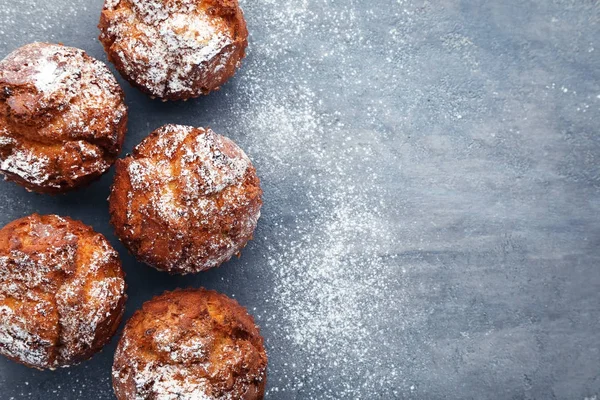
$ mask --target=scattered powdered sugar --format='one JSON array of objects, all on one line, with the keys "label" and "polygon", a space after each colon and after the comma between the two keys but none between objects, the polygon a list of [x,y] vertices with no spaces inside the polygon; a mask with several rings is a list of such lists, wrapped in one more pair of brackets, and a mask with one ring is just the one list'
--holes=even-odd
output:
[{"label": "scattered powdered sugar", "polygon": [[[144,22],[149,25],[155,25],[168,19],[169,15],[176,12],[180,12],[188,14],[194,12],[198,5],[198,0],[189,0],[169,1],[165,2],[164,0],[120,0],[124,2],[130,2],[136,10],[137,14],[142,16]],[[108,9],[115,8],[109,4],[104,6]]]},{"label": "scattered powdered sugar", "polygon": [[[62,286],[56,296],[58,310],[60,314],[60,322],[64,335],[76,337],[78,346],[85,345],[90,348],[97,336],[97,330],[101,323],[111,316],[125,292],[125,283],[123,279],[118,277],[109,277],[99,280],[92,280],[86,296],[88,304],[86,308],[79,305],[73,305],[83,295],[82,288],[85,283],[85,279],[74,279]],[[66,353],[62,357],[67,360],[70,355]],[[68,350],[65,346],[60,350]]]},{"label": "scattered powdered sugar", "polygon": [[168,353],[173,362],[181,362],[185,363],[205,359],[208,355],[207,348],[207,342],[211,339],[198,335],[191,336],[186,339],[181,338],[177,330],[170,326],[157,326],[154,335],[153,340],[158,351]]},{"label": "scattered powdered sugar", "polygon": [[[172,336],[177,333],[173,327],[163,326],[153,336],[158,350],[170,353],[173,364],[164,364],[153,361],[148,362],[141,369],[136,360],[121,378],[119,371],[113,371],[114,379],[122,379],[123,384],[130,379],[135,383],[136,391],[136,400],[143,400],[149,397],[164,400],[175,400],[179,399],[196,400],[217,400],[208,394],[212,386],[209,381],[199,378],[190,372],[190,367],[185,359],[191,357],[198,360],[203,360],[207,357],[200,342],[187,348],[181,345],[178,349],[171,350],[172,341],[178,339]],[[201,364],[195,362],[195,368],[208,368],[207,363]],[[123,352],[130,346],[129,340],[124,342]],[[218,400],[227,400],[225,397]],[[196,336],[194,339],[199,340]]]},{"label": "scattered powdered sugar", "polygon": [[[500,131],[522,126],[517,117],[548,116],[540,125],[543,132],[520,135],[516,141],[524,144],[536,136],[545,139],[539,150],[549,154],[537,168],[546,168],[556,157],[568,165],[543,183],[553,187],[572,171],[579,184],[597,184],[597,169],[578,170],[583,164],[571,161],[578,156],[596,167],[597,149],[591,146],[594,122],[575,117],[544,91],[535,89],[562,74],[570,95],[590,81],[588,46],[592,51],[594,24],[569,24],[597,18],[597,3],[572,1],[528,2],[517,19],[509,17],[515,1],[474,6],[470,2],[393,0],[372,2],[317,0],[242,0],[251,34],[248,59],[225,91],[194,104],[171,108],[173,118],[187,118],[202,126],[207,118],[219,131],[231,135],[254,159],[265,190],[264,222],[260,224],[251,250],[265,260],[243,266],[243,296],[255,302],[254,313],[265,334],[271,361],[267,399],[380,399],[457,397],[470,392],[484,397],[496,388],[525,398],[538,388],[543,393],[571,390],[573,398],[597,400],[597,369],[588,369],[556,384],[568,366],[594,365],[593,356],[584,356],[598,323],[586,323],[570,350],[547,350],[564,337],[558,310],[544,300],[560,293],[569,302],[573,293],[560,284],[540,300],[528,292],[525,300],[553,310],[548,341],[544,326],[529,340],[528,330],[512,329],[518,318],[529,318],[528,309],[514,308],[483,282],[471,282],[481,288],[471,291],[459,281],[463,260],[451,240],[427,241],[428,229],[413,224],[439,223],[436,211],[455,214],[453,227],[437,229],[440,234],[461,232],[473,215],[467,210],[455,210],[455,204],[431,205],[440,198],[435,191],[464,190],[468,195],[475,188],[455,184],[463,171],[432,172],[452,167],[428,149],[425,140],[446,140],[461,146],[460,136],[468,132],[464,149],[487,145],[520,163]],[[51,2],[19,0],[20,7],[0,7],[0,17],[9,49],[30,37],[61,37],[79,18],[95,24],[98,16],[87,1]],[[53,399],[95,397],[100,371],[107,371],[104,363],[95,370],[81,369],[80,379],[89,385],[83,392],[67,384],[55,389]],[[486,335],[499,324],[508,335],[506,342],[466,340],[463,335]],[[486,119],[488,103],[477,100],[487,90],[502,104],[496,117]],[[576,156],[552,151],[569,145],[551,138],[565,127]],[[589,258],[558,245],[560,258],[575,259],[579,269]],[[579,221],[580,211],[567,207],[563,212],[580,232],[590,225]],[[591,308],[585,306],[581,316],[573,315],[565,325],[581,327]],[[546,361],[569,353],[569,362],[558,368],[545,367]],[[516,182],[506,187],[522,201],[528,192]],[[544,200],[536,195],[532,207],[543,217]],[[555,11],[562,23],[538,24]],[[97,398],[114,398],[108,381]],[[578,192],[570,198],[583,202],[594,191]],[[469,161],[485,161],[486,154],[473,150]],[[481,67],[469,75],[451,62],[464,62],[468,69]],[[555,262],[546,254],[534,262],[549,266]],[[453,311],[469,318],[452,326]],[[529,287],[505,287],[509,297]],[[518,271],[497,269],[500,288],[503,276]],[[158,62],[150,79],[162,80]],[[486,188],[494,198],[504,186]],[[155,43],[155,52],[168,52],[165,44]],[[481,314],[481,323],[473,313],[498,310],[498,314]],[[495,162],[493,167],[510,177],[510,172]],[[12,383],[6,385],[10,395],[17,393]],[[17,18],[25,10],[35,18]],[[502,204],[502,196],[484,205]],[[423,268],[416,274],[413,267],[421,261]],[[521,107],[524,113],[515,113],[511,107]],[[465,392],[462,384],[477,386]],[[525,223],[519,208],[514,214]],[[465,125],[475,115],[478,123]],[[514,226],[510,221],[495,228]],[[11,21],[25,22],[23,29]],[[541,107],[540,98],[552,106]],[[206,105],[215,114],[202,112]],[[523,179],[535,188],[539,183]],[[593,97],[599,93],[592,83]]]},{"label": "scattered powdered sugar", "polygon": [[41,108],[51,108],[57,106],[57,102],[67,102],[78,93],[81,83],[81,76],[85,67],[84,52],[80,50],[64,46],[41,43],[32,43],[14,51],[2,61],[3,67],[0,76],[12,84],[25,84],[32,82],[41,97],[38,101]]},{"label": "scattered powdered sugar", "polygon": [[182,143],[192,131],[194,127],[188,126],[180,126],[176,130],[172,126],[168,126],[164,131],[162,131],[157,140],[157,146],[167,157],[171,158],[177,150],[178,150]]},{"label": "scattered powdered sugar", "polygon": [[[258,321],[268,332],[267,347],[272,354],[267,398],[310,398],[329,399],[352,398],[395,398],[403,385],[401,373],[394,364],[394,357],[382,359],[381,355],[395,352],[393,338],[412,321],[405,313],[403,288],[408,284],[394,257],[398,244],[397,227],[392,224],[385,213],[398,206],[382,182],[386,179],[381,163],[391,156],[372,144],[381,139],[378,132],[367,131],[360,137],[361,126],[345,127],[344,115],[354,112],[367,114],[369,110],[337,110],[335,95],[359,98],[360,71],[353,69],[355,48],[364,44],[359,19],[352,6],[333,5],[329,2],[305,0],[291,3],[268,1],[243,3],[255,40],[250,43],[248,60],[234,96],[241,98],[223,113],[233,115],[223,130],[247,134],[242,143],[254,159],[265,187],[266,220],[256,235],[270,274],[271,291],[265,293],[264,302],[276,311],[276,316],[255,311]],[[305,79],[312,73],[329,74],[329,87]],[[322,46],[298,47],[297,37],[306,37]]]}]

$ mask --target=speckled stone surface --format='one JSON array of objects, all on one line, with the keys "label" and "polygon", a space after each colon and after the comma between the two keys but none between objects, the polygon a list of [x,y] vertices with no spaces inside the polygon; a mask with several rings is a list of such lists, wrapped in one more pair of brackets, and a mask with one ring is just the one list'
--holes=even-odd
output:
[{"label": "speckled stone surface", "polygon": [[[131,113],[124,155],[154,129],[168,122],[210,127],[237,142],[248,153],[262,179],[265,205],[255,238],[239,258],[206,273],[182,277],[169,276],[135,262],[111,232],[106,201],[113,172],[88,187],[61,197],[31,194],[12,183],[0,182],[0,221],[2,225],[32,212],[61,214],[80,219],[104,234],[121,254],[129,285],[126,318],[152,296],[178,287],[204,286],[233,296],[254,315],[263,332],[270,359],[267,399],[559,399],[598,400],[600,394],[600,3],[592,0],[482,1],[338,0],[242,1],[251,34],[248,57],[234,79],[210,96],[183,103],[154,102],[119,78]],[[102,4],[101,0],[0,0],[0,57],[30,41],[52,41],[78,47],[106,62],[96,26]],[[117,338],[98,355],[77,367],[41,373],[0,358],[1,399],[113,399],[109,373]]]}]

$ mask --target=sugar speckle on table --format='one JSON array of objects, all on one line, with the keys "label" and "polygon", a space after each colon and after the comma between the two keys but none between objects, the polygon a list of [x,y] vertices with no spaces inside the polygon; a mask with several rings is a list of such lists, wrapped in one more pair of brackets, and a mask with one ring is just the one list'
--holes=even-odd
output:
[{"label": "sugar speckle on table", "polygon": [[[322,90],[304,79],[305,74],[331,58],[343,66],[351,63],[353,58],[351,43],[364,40],[353,7],[330,7],[324,2],[301,1],[293,3],[279,3],[266,7],[243,2],[247,16],[262,12],[266,25],[256,28],[272,40],[251,42],[246,69],[238,88],[244,97],[251,96],[253,102],[232,110],[235,123],[225,128],[230,131],[242,130],[247,133],[246,144],[257,165],[263,181],[284,188],[296,197],[294,209],[287,209],[284,204],[269,204],[269,187],[265,195],[270,227],[263,238],[265,262],[273,275],[273,286],[264,300],[279,311],[277,316],[258,315],[259,322],[283,338],[276,343],[266,340],[271,352],[283,353],[283,360],[272,363],[267,397],[304,396],[308,398],[358,398],[386,392],[381,387],[398,385],[398,374],[392,362],[380,359],[381,347],[392,346],[385,338],[388,325],[378,320],[393,308],[402,313],[402,287],[406,285],[390,251],[398,244],[398,238],[391,234],[395,229],[381,211],[396,206],[389,201],[389,192],[378,184],[382,178],[372,166],[380,155],[368,143],[358,147],[355,140],[345,141],[348,134],[338,109],[327,110],[323,103]],[[325,25],[331,32],[332,38],[324,38],[324,43],[339,42],[343,45],[304,49],[303,57],[287,57],[293,35],[309,35],[315,24]],[[280,76],[289,90],[274,90],[267,76]],[[338,90],[352,90],[355,76],[340,77]],[[370,365],[386,372],[363,375],[357,365]],[[336,376],[335,382],[329,381],[333,370]],[[364,177],[357,181],[358,171]]]}]

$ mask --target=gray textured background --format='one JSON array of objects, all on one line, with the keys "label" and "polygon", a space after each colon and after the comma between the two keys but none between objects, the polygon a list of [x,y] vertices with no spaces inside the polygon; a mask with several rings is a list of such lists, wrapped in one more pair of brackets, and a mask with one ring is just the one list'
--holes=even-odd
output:
[{"label": "gray textured background", "polygon": [[[237,76],[219,92],[189,103],[155,103],[123,82],[131,115],[125,153],[156,127],[169,122],[208,126],[238,142],[253,159],[263,181],[265,206],[256,236],[240,258],[220,268],[193,277],[170,277],[136,263],[111,233],[106,200],[113,171],[89,187],[64,196],[51,197],[32,194],[11,183],[0,183],[0,224],[34,212],[64,214],[84,221],[106,235],[121,254],[129,286],[128,318],[150,296],[181,286],[206,286],[232,295],[254,314],[266,338],[270,359],[268,399],[360,398],[365,399],[559,399],[596,400],[600,398],[600,18],[600,2],[593,0],[482,1],[336,0],[244,0],[243,4],[251,34],[249,54]],[[102,0],[0,0],[0,56],[33,40],[61,42],[81,48],[105,62],[96,27]],[[38,372],[0,358],[0,399],[111,399],[110,370],[116,338],[103,352],[79,366],[54,372]]]}]

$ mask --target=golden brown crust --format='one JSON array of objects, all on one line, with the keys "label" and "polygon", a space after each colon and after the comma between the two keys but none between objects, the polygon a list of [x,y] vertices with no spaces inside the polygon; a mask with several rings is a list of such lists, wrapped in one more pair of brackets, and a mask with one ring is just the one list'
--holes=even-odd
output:
[{"label": "golden brown crust", "polygon": [[126,80],[149,95],[166,100],[184,100],[217,90],[235,73],[245,55],[248,33],[245,20],[237,0],[105,0],[99,24],[101,41],[110,60]]},{"label": "golden brown crust", "polygon": [[160,270],[182,274],[202,271],[219,265],[239,253],[251,237],[259,219],[262,193],[256,171],[243,151],[229,139],[216,134],[211,130],[175,125],[167,125],[155,131],[134,149],[133,154],[117,162],[115,177],[110,196],[111,221],[119,238],[138,259]]},{"label": "golden brown crust", "polygon": [[224,295],[203,289],[189,289],[167,292],[145,303],[127,323],[116,351],[113,367],[113,386],[118,400],[151,399],[171,399],[192,400],[229,399],[252,400],[263,399],[265,390],[267,359],[262,337],[252,318],[241,305]]},{"label": "golden brown crust", "polygon": [[126,130],[127,114],[123,93],[113,76],[105,65],[87,55],[84,51],[66,46],[44,43],[33,43],[17,49],[0,62],[0,171],[9,180],[14,181],[33,191],[44,193],[60,193],[88,183],[100,176],[112,165],[120,152]]},{"label": "golden brown crust", "polygon": [[72,365],[89,358],[106,344],[114,334],[121,320],[126,299],[124,275],[118,255],[103,236],[81,222],[53,215],[42,216],[34,214],[12,222],[0,230],[0,354],[31,367],[41,369]]}]

